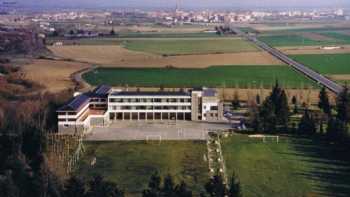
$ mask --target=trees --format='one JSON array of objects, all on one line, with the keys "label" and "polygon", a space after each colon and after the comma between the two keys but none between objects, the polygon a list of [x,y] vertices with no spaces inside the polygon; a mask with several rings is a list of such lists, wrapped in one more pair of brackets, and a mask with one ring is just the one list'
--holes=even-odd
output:
[{"label": "trees", "polygon": [[123,197],[124,195],[123,191],[120,190],[115,183],[109,181],[105,181],[101,176],[96,176],[90,181],[89,185],[89,189],[86,195],[86,197],[98,197],[102,196],[109,197]]},{"label": "trees", "polygon": [[338,95],[337,100],[336,106],[337,114],[336,118],[341,121],[346,122],[344,123],[349,123],[350,121],[350,96],[349,92],[348,87],[345,87],[343,91]]},{"label": "trees", "polygon": [[240,183],[236,175],[233,172],[233,175],[232,175],[228,191],[228,197],[242,197],[242,195]]},{"label": "trees", "polygon": [[240,107],[240,103],[239,96],[237,92],[234,93],[234,98],[232,102],[232,106],[234,110],[236,110]]},{"label": "trees", "polygon": [[325,87],[323,87],[320,92],[319,95],[319,101],[318,106],[326,115],[330,116],[331,114],[331,106],[330,104],[328,95],[326,91]]},{"label": "trees", "polygon": [[67,180],[64,186],[65,187],[63,193],[65,197],[83,197],[86,195],[86,191],[85,187],[86,183],[81,179],[78,178],[74,176],[71,177],[71,178]]},{"label": "trees", "polygon": [[274,87],[273,86],[272,93],[266,99],[262,104],[259,110],[259,116],[257,116],[261,118],[261,126],[263,131],[266,132],[276,132],[278,126],[282,126],[284,130],[288,128],[289,116],[289,111],[288,100],[285,92],[279,85],[277,81]]},{"label": "trees", "polygon": [[205,189],[207,193],[208,193],[210,197],[224,197],[226,194],[226,186],[223,182],[223,180],[221,176],[215,175],[214,177],[210,179],[208,183],[205,184]]},{"label": "trees", "polygon": [[298,133],[301,134],[312,135],[316,133],[316,125],[315,121],[313,117],[310,113],[308,109],[307,108],[304,112],[304,114],[298,126]]},{"label": "trees", "polygon": [[148,188],[143,191],[142,194],[143,197],[192,197],[192,192],[188,189],[186,184],[182,181],[181,183],[177,185],[175,184],[171,175],[167,175],[163,180],[163,184],[161,178],[158,174],[159,173],[156,173],[151,176],[148,186]]}]

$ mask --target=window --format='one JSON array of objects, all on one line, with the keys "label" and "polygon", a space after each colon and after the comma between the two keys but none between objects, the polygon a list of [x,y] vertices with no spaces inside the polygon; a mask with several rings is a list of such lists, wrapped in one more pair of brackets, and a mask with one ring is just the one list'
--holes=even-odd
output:
[{"label": "window", "polygon": [[218,110],[218,107],[216,106],[211,106],[210,110]]}]

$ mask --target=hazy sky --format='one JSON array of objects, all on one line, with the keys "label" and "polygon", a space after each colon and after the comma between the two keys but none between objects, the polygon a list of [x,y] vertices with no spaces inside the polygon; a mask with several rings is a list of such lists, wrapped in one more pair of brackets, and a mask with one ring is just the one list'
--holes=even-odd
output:
[{"label": "hazy sky", "polygon": [[[350,0],[180,0],[182,7],[246,7],[250,6],[259,7],[298,7],[302,6],[313,7],[335,7],[350,6]],[[64,5],[69,6],[98,6],[102,7],[107,6],[146,7],[175,7],[175,0],[17,0],[20,4],[31,5],[49,5],[53,6],[55,5],[60,6]],[[1,2],[6,0],[0,0]]]}]

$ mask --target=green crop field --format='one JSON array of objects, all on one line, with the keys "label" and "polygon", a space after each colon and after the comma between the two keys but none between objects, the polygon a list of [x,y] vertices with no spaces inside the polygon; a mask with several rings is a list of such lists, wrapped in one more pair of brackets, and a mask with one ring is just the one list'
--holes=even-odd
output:
[{"label": "green crop field", "polygon": [[290,46],[304,46],[321,45],[336,44],[340,44],[341,42],[336,40],[332,41],[319,41],[306,38],[300,35],[296,35],[292,34],[288,35],[286,32],[286,35],[272,35],[260,36],[259,39],[260,40],[270,45],[275,47]]},{"label": "green crop field", "polygon": [[277,80],[287,88],[298,88],[314,84],[313,82],[286,66],[213,66],[208,68],[202,69],[153,68],[99,68],[83,75],[83,78],[92,85],[107,84],[115,86],[122,86],[126,85],[130,86],[147,87],[193,87],[197,86],[218,87],[238,87],[242,88],[253,87],[259,87],[263,86],[269,89],[275,82]]},{"label": "green crop field", "polygon": [[232,137],[223,139],[223,145],[222,145],[225,162],[229,176],[234,171],[240,180],[243,192],[243,196],[248,197],[265,196],[272,197],[321,196],[350,196],[350,167],[349,159],[345,160],[348,151],[325,142],[321,142],[317,140],[302,139],[290,137],[281,139],[280,144],[270,139],[267,143],[263,143],[262,140],[250,139],[246,136],[240,135],[236,135]]},{"label": "green crop field", "polygon": [[333,38],[337,40],[343,44],[350,44],[350,36],[345,34],[340,33],[335,31],[329,31],[325,32],[322,32],[321,34],[331,38]]},{"label": "green crop field", "polygon": [[350,74],[350,54],[309,54],[307,55],[291,55],[290,57],[297,61],[302,63],[315,70],[323,74]]},{"label": "green crop field", "polygon": [[[147,186],[150,176],[157,171],[162,176],[170,174],[174,177],[176,181],[184,180],[197,195],[203,190],[203,185],[209,180],[207,162],[203,160],[206,153],[206,146],[205,141],[167,141],[146,143],[145,141],[135,141],[131,142],[87,142],[85,145],[86,150],[85,155],[80,163],[79,167],[75,172],[78,176],[89,177],[99,174],[116,183],[129,194],[141,193]],[[96,162],[95,166],[89,165],[95,156]]]},{"label": "green crop field", "polygon": [[122,43],[127,49],[132,50],[152,53],[164,55],[173,55],[196,54],[224,53],[244,52],[251,51],[256,51],[258,50],[253,44],[238,38],[231,38],[223,39],[222,38],[218,39],[168,39],[170,40],[164,39],[154,40],[156,39],[148,40],[127,40]]},{"label": "green crop field", "polygon": [[121,38],[196,38],[219,37],[219,35],[215,33],[207,33],[203,32],[193,33],[153,33],[155,32],[149,33],[137,33],[131,32],[129,33],[119,33],[118,37]]}]

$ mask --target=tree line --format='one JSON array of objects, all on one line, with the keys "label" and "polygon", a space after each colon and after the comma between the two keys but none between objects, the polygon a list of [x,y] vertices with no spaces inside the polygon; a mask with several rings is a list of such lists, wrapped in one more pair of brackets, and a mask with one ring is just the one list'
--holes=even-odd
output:
[{"label": "tree line", "polygon": [[[253,131],[273,134],[280,133],[292,133],[300,135],[311,135],[320,134],[325,136],[329,140],[337,142],[342,142],[349,139],[348,126],[350,122],[350,93],[348,87],[344,87],[344,89],[338,96],[337,94],[335,105],[331,104],[329,96],[325,88],[320,89],[318,107],[320,111],[311,110],[304,103],[301,107],[294,95],[291,101],[292,106],[289,105],[288,98],[284,89],[276,82],[275,86],[274,86],[270,95],[260,104],[260,97],[257,95],[257,105],[252,106],[250,112],[251,110],[252,117],[250,121],[250,125]],[[290,119],[291,115],[299,114],[303,114],[300,120],[297,124]]]}]

